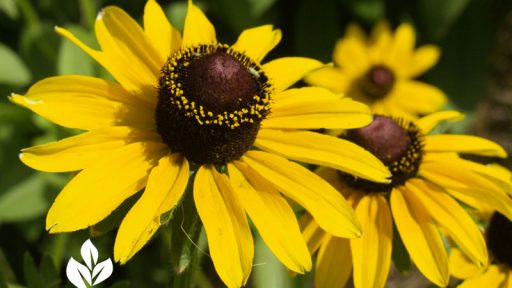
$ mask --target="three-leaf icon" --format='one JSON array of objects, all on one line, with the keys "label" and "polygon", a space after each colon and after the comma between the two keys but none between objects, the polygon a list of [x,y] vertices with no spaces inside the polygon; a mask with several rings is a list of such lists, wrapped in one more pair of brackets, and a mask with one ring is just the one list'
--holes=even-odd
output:
[{"label": "three-leaf icon", "polygon": [[81,248],[81,256],[86,265],[81,264],[72,257],[70,259],[67,264],[66,273],[68,279],[76,288],[85,288],[92,287],[106,280],[113,273],[113,264],[110,258],[102,262],[98,263],[98,251],[89,238],[88,240],[84,242]]}]

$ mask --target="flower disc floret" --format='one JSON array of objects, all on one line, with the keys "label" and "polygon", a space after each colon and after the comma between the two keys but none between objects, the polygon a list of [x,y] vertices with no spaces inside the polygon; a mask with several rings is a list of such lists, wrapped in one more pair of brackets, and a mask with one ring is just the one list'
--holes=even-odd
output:
[{"label": "flower disc floret", "polygon": [[223,165],[230,161],[238,159],[252,146],[261,122],[270,112],[271,85],[258,64],[242,53],[236,51],[223,44],[202,44],[178,50],[169,58],[161,71],[159,82],[159,97],[156,112],[157,129],[163,140],[173,151],[180,152],[197,164],[210,164]]},{"label": "flower disc floret", "polygon": [[372,101],[380,100],[386,97],[390,92],[392,90],[395,83],[395,76],[392,70],[385,66],[381,65],[375,65],[368,70],[366,74],[363,75],[357,83],[360,90],[365,97]]},{"label": "flower disc floret", "polygon": [[510,249],[510,245],[512,242],[512,222],[504,216],[498,212],[495,212],[491,218],[487,232],[487,244],[489,248],[492,252],[495,258],[500,262],[508,265],[508,267],[512,268],[512,250]]},{"label": "flower disc floret", "polygon": [[385,164],[389,169],[392,174],[392,181],[388,184],[376,183],[347,174],[340,172],[343,181],[352,187],[368,193],[377,192],[390,192],[393,187],[401,186],[409,179],[417,175],[418,171],[423,155],[423,144],[421,139],[421,135],[417,127],[411,122],[399,119],[393,119],[387,116],[375,115],[372,123],[365,127],[357,129],[349,130],[344,137],[369,151]]}]

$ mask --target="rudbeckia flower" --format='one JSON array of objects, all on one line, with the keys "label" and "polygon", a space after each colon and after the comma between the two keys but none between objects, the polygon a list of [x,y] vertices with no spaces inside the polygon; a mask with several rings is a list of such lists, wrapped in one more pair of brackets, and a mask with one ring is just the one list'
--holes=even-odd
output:
[{"label": "rudbeckia flower", "polygon": [[[468,205],[493,207],[512,220],[512,201],[507,193],[512,192],[512,184],[509,171],[498,173],[496,169],[461,158],[459,154],[470,154],[500,157],[507,157],[503,148],[493,142],[476,136],[439,134],[427,135],[439,121],[457,118],[461,116],[458,112],[448,111],[432,114],[413,122],[377,115],[371,124],[366,127],[347,131],[343,136],[367,149],[380,159],[393,173],[391,184],[380,184],[328,168],[322,168],[317,172],[346,197],[353,207],[362,225],[363,235],[357,239],[344,239],[323,231],[316,221],[306,214],[301,221],[303,232],[312,253],[318,250],[315,279],[316,287],[344,287],[352,274],[355,287],[385,287],[392,258],[393,237],[400,237],[412,260],[423,275],[438,286],[447,286],[449,278],[448,257],[443,236],[451,238],[466,256],[478,266],[485,266],[489,259],[484,239],[477,225],[458,201]],[[398,233],[392,232],[395,225]]]},{"label": "rudbeckia flower", "polygon": [[209,252],[220,278],[230,287],[238,287],[246,283],[251,270],[253,258],[253,241],[246,214],[250,217],[264,240],[277,257],[291,270],[301,273],[311,268],[310,256],[293,212],[284,195],[309,211],[326,231],[341,237],[356,237],[360,235],[360,227],[352,209],[339,193],[318,176],[289,159],[330,166],[378,182],[386,182],[389,172],[379,160],[363,149],[347,141],[303,130],[309,129],[362,127],[372,121],[367,105],[341,98],[322,88],[286,89],[305,75],[323,64],[313,59],[294,57],[280,58],[261,65],[261,60],[281,40],[281,32],[267,25],[243,31],[233,46],[217,42],[215,29],[203,13],[190,0],[182,35],[170,24],[161,8],[154,0],[146,3],[142,27],[122,10],[116,7],[108,7],[99,12],[94,29],[101,50],[88,47],[67,30],[56,27],[57,32],[77,45],[109,71],[117,82],[82,76],[63,76],[45,79],[33,85],[25,95],[11,95],[10,100],[59,125],[88,131],[82,134],[56,142],[21,150],[20,158],[26,165],[42,171],[55,172],[79,171],[56,198],[47,215],[46,228],[52,233],[76,231],[96,224],[107,216],[126,199],[144,188],[144,192],[124,218],[117,233],[114,250],[114,260],[125,263],[142,248],[160,226],[160,216],[177,205],[185,192],[190,173],[194,175],[193,198],[208,239]]},{"label": "rudbeckia flower", "polygon": [[336,43],[332,58],[335,65],[321,68],[309,74],[305,79],[309,84],[327,88],[337,93],[344,93],[349,97],[363,102],[369,105],[374,113],[414,119],[420,114],[427,114],[437,111],[447,100],[443,92],[435,87],[414,79],[432,67],[437,62],[441,52],[436,46],[426,45],[415,49],[415,33],[410,24],[401,24],[393,34],[386,21],[377,23],[372,32],[368,38],[362,29],[354,24],[349,25],[345,36]]},{"label": "rudbeckia flower", "polygon": [[512,222],[499,212],[495,212],[490,219],[489,225],[486,230],[487,245],[492,260],[490,265],[483,267],[477,266],[472,262],[460,250],[455,248],[451,250],[449,260],[450,274],[456,278],[465,280],[458,287],[464,288],[479,288],[483,287],[496,288],[507,288],[512,287],[512,249],[509,247],[512,242]]}]

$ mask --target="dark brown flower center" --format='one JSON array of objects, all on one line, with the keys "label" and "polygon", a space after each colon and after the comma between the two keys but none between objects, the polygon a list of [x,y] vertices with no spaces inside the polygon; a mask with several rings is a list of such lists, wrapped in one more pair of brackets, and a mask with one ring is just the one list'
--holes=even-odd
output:
[{"label": "dark brown flower center", "polygon": [[257,82],[250,73],[248,69],[233,56],[224,52],[215,52],[215,53],[204,56],[190,63],[188,70],[188,77],[185,78],[185,86],[188,91],[190,100],[203,104],[205,108],[217,114],[227,111],[231,111],[236,110],[246,103],[250,102],[252,98],[257,92]]},{"label": "dark brown flower center", "polygon": [[377,65],[370,68],[367,72],[359,81],[359,87],[364,97],[370,101],[374,101],[379,100],[385,97],[392,89],[394,85],[395,81],[395,77],[392,71],[388,67],[381,65]]},{"label": "dark brown flower center", "polygon": [[499,262],[507,264],[512,270],[512,251],[511,247],[512,239],[512,222],[503,215],[497,212],[495,212],[491,218],[487,232],[487,240],[488,248]]},{"label": "dark brown flower center", "polygon": [[341,173],[343,180],[350,186],[368,193],[375,192],[389,192],[394,187],[402,185],[410,178],[416,175],[420,165],[423,153],[423,148],[419,131],[415,125],[409,122],[399,120],[395,120],[387,116],[375,115],[372,123],[365,127],[357,129],[349,130],[344,137],[369,151],[385,164],[392,173],[392,182],[389,184],[376,183],[353,176],[345,173]]},{"label": "dark brown flower center", "polygon": [[261,122],[270,112],[270,96],[272,89],[259,65],[244,55],[231,49],[225,45],[200,45],[182,49],[174,53],[167,61],[162,69],[159,81],[159,96],[156,111],[156,119],[157,129],[163,140],[173,151],[182,153],[190,160],[199,165],[206,164],[223,165],[242,156],[253,144]]}]

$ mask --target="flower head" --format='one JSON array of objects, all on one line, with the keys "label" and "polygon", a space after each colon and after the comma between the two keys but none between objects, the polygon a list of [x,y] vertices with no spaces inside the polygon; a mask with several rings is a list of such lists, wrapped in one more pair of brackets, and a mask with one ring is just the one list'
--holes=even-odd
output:
[{"label": "flower head", "polygon": [[349,25],[345,36],[337,42],[332,56],[334,65],[330,67],[324,67],[310,73],[304,80],[310,84],[330,89],[337,93],[343,93],[350,97],[368,104],[374,113],[414,119],[420,114],[428,114],[436,111],[447,101],[442,91],[432,86],[414,79],[432,67],[438,60],[440,53],[439,49],[432,45],[426,45],[415,49],[415,34],[413,28],[408,24],[401,24],[393,34],[386,21],[380,21],[373,29],[371,34],[368,38],[360,27],[354,24]]},{"label": "flower head", "polygon": [[[458,201],[475,208],[493,207],[512,220],[512,201],[508,194],[512,192],[512,184],[510,173],[464,159],[460,155],[469,154],[500,157],[506,157],[506,153],[499,145],[485,139],[469,135],[427,134],[441,121],[462,117],[458,112],[446,111],[429,115],[414,122],[377,115],[369,126],[349,131],[343,136],[367,149],[385,163],[392,173],[391,184],[376,183],[345,173],[322,167],[317,173],[336,187],[350,202],[362,224],[363,236],[357,239],[343,239],[322,231],[309,215],[302,220],[303,233],[312,252],[318,251],[316,270],[316,287],[343,287],[352,273],[355,287],[384,287],[390,267],[394,237],[399,237],[419,270],[431,281],[439,286],[447,286],[449,278],[447,250],[440,232],[451,239],[474,264],[483,268],[489,260],[484,239],[477,225]],[[397,229],[397,233],[393,233],[393,224]]]},{"label": "flower head", "polygon": [[494,212],[490,218],[489,225],[486,230],[486,238],[491,260],[489,264],[485,266],[477,266],[463,253],[457,248],[452,249],[450,253],[449,260],[450,274],[456,278],[465,280],[459,287],[471,288],[472,287],[509,287],[512,283],[512,251],[509,244],[512,243],[512,221],[498,212]]},{"label": "flower head", "polygon": [[277,257],[291,270],[301,273],[310,269],[311,260],[292,209],[282,194],[300,204],[313,215],[321,227],[333,234],[342,237],[360,236],[360,228],[352,209],[339,193],[320,177],[288,159],[329,166],[379,183],[388,181],[389,171],[380,161],[363,149],[347,141],[303,130],[312,129],[346,129],[364,126],[371,121],[370,110],[364,105],[346,98],[340,98],[323,88],[286,89],[309,72],[322,66],[317,60],[295,57],[281,58],[262,64],[261,60],[281,40],[281,32],[267,25],[243,31],[234,45],[219,43],[213,26],[202,12],[190,1],[182,35],[168,22],[160,6],[153,0],[146,3],[143,28],[121,9],[114,7],[104,8],[97,17],[95,30],[101,50],[91,49],[64,28],[56,28],[57,32],[80,47],[109,71],[118,83],[86,76],[62,76],[45,79],[32,86],[26,95],[11,95],[10,100],[62,126],[86,130],[83,134],[44,145],[23,149],[20,158],[27,165],[39,170],[53,172],[79,171],[58,196],[48,212],[45,226],[51,233],[75,231],[96,224],[107,216],[127,198],[144,189],[141,196],[124,218],[118,231],[114,249],[114,259],[124,264],[141,249],[160,227],[160,215],[173,209],[181,200],[191,174],[193,174],[193,198],[208,239],[210,256],[221,279],[231,288],[245,284],[251,271],[254,247],[246,213],[250,217],[264,240]]}]

